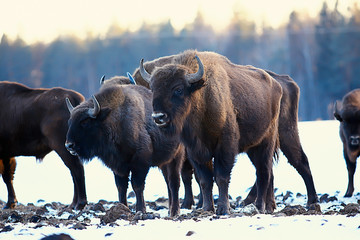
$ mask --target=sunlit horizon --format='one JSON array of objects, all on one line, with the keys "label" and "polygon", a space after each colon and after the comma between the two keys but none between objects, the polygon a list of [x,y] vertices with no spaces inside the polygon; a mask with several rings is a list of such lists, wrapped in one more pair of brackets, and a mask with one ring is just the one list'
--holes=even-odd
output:
[{"label": "sunlit horizon", "polygon": [[[81,38],[89,36],[104,36],[111,25],[116,25],[124,30],[135,31],[145,23],[150,24],[156,24],[170,21],[175,30],[181,30],[188,24],[192,23],[199,12],[203,15],[205,23],[210,25],[218,32],[222,31],[231,22],[234,12],[238,12],[242,17],[259,25],[264,24],[276,28],[287,22],[292,11],[303,12],[312,18],[318,14],[325,0],[274,0],[270,1],[262,0],[245,1],[241,0],[227,0],[217,1],[195,0],[172,1],[158,0],[147,1],[139,0],[126,1],[106,0],[99,1],[85,0],[64,0],[60,1],[46,0],[14,0],[10,1],[0,0],[0,37],[4,34],[11,39],[19,37],[28,43],[41,42],[49,42],[60,36],[72,35]],[[338,8],[344,15],[348,14],[348,7],[352,7],[356,0],[340,0]],[[334,8],[336,0],[326,0],[330,9]]]}]

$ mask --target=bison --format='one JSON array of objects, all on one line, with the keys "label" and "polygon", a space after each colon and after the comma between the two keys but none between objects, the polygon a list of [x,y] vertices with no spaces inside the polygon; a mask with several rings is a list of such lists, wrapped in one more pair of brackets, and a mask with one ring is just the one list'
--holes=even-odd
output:
[{"label": "bison", "polygon": [[114,84],[104,84],[99,91],[88,100],[73,109],[71,102],[67,100],[69,110],[71,114],[68,124],[69,128],[67,135],[66,146],[70,153],[78,156],[84,161],[89,160],[96,156],[108,167],[114,172],[116,185],[119,193],[119,202],[127,205],[126,195],[129,175],[131,171],[131,183],[136,196],[136,211],[145,212],[145,204],[143,194],[146,176],[151,166],[158,166],[162,171],[167,184],[169,196],[169,212],[172,217],[179,213],[179,203],[178,192],[180,184],[180,170],[182,166],[184,157],[184,147],[177,137],[169,138],[164,135],[152,120],[151,115],[153,111],[151,103],[152,95],[149,90],[141,86]]},{"label": "bison", "polygon": [[105,80],[105,75],[102,76],[100,82],[100,86],[102,86],[106,84],[108,86],[110,84],[116,84],[114,85],[121,84],[119,85],[127,84],[131,84],[136,85],[136,83],[132,75],[128,72],[127,75],[127,77],[123,76],[115,76]]},{"label": "bison", "polygon": [[[185,193],[184,199],[180,208],[191,209],[193,204],[194,204],[194,198],[192,190],[192,180],[193,168],[191,164],[187,158],[187,156],[185,153],[185,159],[182,166],[181,171],[181,177],[184,185]],[[136,82],[132,75],[128,72],[127,73],[127,77],[123,76],[116,76],[112,77],[109,79],[105,79],[105,75],[104,77],[103,75],[100,81],[101,88],[104,86],[108,88],[109,84],[113,84],[117,85],[118,84],[122,85],[131,84],[136,85]],[[117,178],[116,174],[115,176],[115,180]],[[201,198],[199,202],[201,205]]]},{"label": "bison", "polygon": [[257,176],[256,185],[257,192],[255,205],[262,212],[268,211],[273,212],[275,205],[273,201],[270,205],[265,199],[273,199],[273,175],[272,170],[273,158],[278,146],[278,123],[282,93],[282,89],[279,83],[264,70],[232,64],[226,57],[212,52],[200,52],[189,50],[174,57],[170,63],[159,67],[155,67],[151,75],[145,70],[142,59],[140,66],[140,73],[143,79],[150,83],[150,87],[153,93],[153,112],[152,117],[164,134],[173,137],[179,135],[185,145],[200,182],[203,198],[203,210],[214,211],[214,204],[212,195],[213,181],[214,179],[219,189],[219,196],[216,214],[229,214],[228,188],[232,168],[237,154],[243,152],[247,153],[255,167]]},{"label": "bison", "polygon": [[[298,132],[298,105],[300,94],[300,89],[292,78],[286,75],[279,75],[270,71],[266,70],[267,73],[280,83],[283,91],[280,107],[279,126],[278,125],[280,148],[290,163],[298,172],[302,177],[306,185],[308,198],[307,204],[308,206],[319,201],[316,192],[308,160],[306,155],[302,148]],[[179,55],[172,55],[163,57],[150,61],[144,63],[144,68],[150,73],[152,73],[156,67],[161,67],[167,64],[176,63]],[[256,185],[255,184],[248,196],[243,203],[246,205],[255,201],[257,193]],[[145,86],[149,88],[149,83],[142,78],[138,67],[134,73],[134,77],[137,83]],[[246,66],[249,68],[254,68],[251,66]]]},{"label": "bison", "polygon": [[334,107],[334,115],[336,119],[340,122],[340,137],[342,141],[343,145],[343,152],[348,172],[348,186],[344,197],[352,197],[354,190],[354,175],[356,168],[356,161],[360,154],[360,89],[356,89],[346,94],[341,101],[336,101]]},{"label": "bison", "polygon": [[77,105],[84,100],[83,96],[77,92],[61,88],[54,88],[48,89],[38,88],[34,89],[18,83],[4,81],[0,83],[0,106],[1,110],[0,115],[1,122],[0,129],[0,158],[2,161],[2,176],[8,190],[8,199],[5,208],[14,208],[17,202],[13,186],[13,177],[16,163],[14,157],[22,155],[25,156],[35,156],[38,160],[42,160],[49,152],[53,150],[60,156],[64,163],[69,168],[74,184],[74,196],[70,207],[78,209],[82,209],[86,205],[87,201],[85,188],[84,169],[80,160],[76,157],[71,155],[66,149],[64,145],[66,139],[67,127],[67,122],[70,116],[65,103],[65,98],[69,98],[73,103]]}]

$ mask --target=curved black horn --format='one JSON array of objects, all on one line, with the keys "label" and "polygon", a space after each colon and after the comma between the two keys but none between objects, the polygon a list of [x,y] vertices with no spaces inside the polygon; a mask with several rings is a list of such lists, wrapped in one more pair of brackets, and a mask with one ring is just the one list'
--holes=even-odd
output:
[{"label": "curved black horn", "polygon": [[196,54],[195,57],[198,63],[199,67],[198,71],[195,73],[186,75],[186,78],[189,83],[194,83],[198,81],[203,77],[204,73],[204,67],[200,59]]},{"label": "curved black horn", "polygon": [[66,104],[68,109],[70,113],[72,112],[74,108],[70,101],[68,97],[66,97],[65,101],[66,99]]},{"label": "curved black horn", "polygon": [[136,82],[132,75],[128,72],[127,71],[127,75],[131,83],[131,84],[136,85]]},{"label": "curved black horn", "polygon": [[105,79],[105,75],[103,75],[100,80],[100,85],[102,85],[104,83]]},{"label": "curved black horn", "polygon": [[96,96],[92,95],[93,102],[94,104],[94,108],[88,110],[88,113],[91,118],[97,118],[95,117],[99,114],[100,110],[100,106],[99,103],[95,97]]},{"label": "curved black horn", "polygon": [[144,80],[150,84],[151,75],[146,71],[143,65],[143,63],[144,59],[141,59],[140,64],[140,74]]}]

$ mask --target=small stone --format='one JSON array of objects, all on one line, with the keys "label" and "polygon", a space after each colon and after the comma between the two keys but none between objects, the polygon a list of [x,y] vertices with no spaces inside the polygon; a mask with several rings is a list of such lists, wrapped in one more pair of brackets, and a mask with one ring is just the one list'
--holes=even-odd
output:
[{"label": "small stone", "polygon": [[253,216],[260,213],[256,206],[254,204],[250,204],[244,207],[245,208],[240,209],[240,213],[242,213],[247,216]]},{"label": "small stone", "polygon": [[77,230],[82,230],[86,229],[86,226],[79,222],[75,224],[70,228]]},{"label": "small stone", "polygon": [[306,212],[306,209],[300,205],[297,205],[293,206],[287,206],[279,212],[286,214],[288,216],[298,215],[303,214]]},{"label": "small stone", "polygon": [[13,230],[14,228],[12,226],[8,225],[6,225],[0,232],[8,232]]},{"label": "small stone", "polygon": [[345,214],[351,214],[356,213],[354,214],[360,213],[360,208],[359,204],[355,203],[350,203],[345,206],[344,205],[344,209],[340,210],[340,213]]},{"label": "small stone", "polygon": [[192,231],[188,231],[186,234],[186,236],[191,236],[196,232]]},{"label": "small stone", "polygon": [[97,212],[105,212],[105,208],[104,208],[103,204],[102,204],[98,202],[99,203],[97,203],[94,205],[90,207],[90,210]]}]

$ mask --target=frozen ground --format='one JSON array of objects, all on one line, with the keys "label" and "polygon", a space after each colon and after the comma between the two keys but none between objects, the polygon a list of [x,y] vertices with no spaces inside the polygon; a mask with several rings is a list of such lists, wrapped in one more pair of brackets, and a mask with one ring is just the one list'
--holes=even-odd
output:
[{"label": "frozen ground", "polygon": [[[230,218],[225,216],[218,219],[212,217],[204,218],[198,221],[191,220],[177,221],[162,219],[140,221],[135,224],[129,221],[121,220],[116,221],[117,226],[100,226],[97,218],[93,220],[85,230],[76,230],[66,226],[55,227],[49,226],[36,227],[32,224],[23,225],[19,223],[12,224],[14,230],[7,232],[0,232],[0,239],[39,239],[44,236],[53,233],[67,233],[77,240],[86,239],[138,239],[142,238],[151,239],[214,239],[235,238],[270,239],[304,239],[308,238],[335,239],[360,239],[360,214],[350,217],[346,215],[296,215],[288,217],[283,215],[259,215]],[[356,203],[360,200],[360,169],[355,176],[355,197],[348,199],[343,198],[347,185],[347,172],[342,153],[342,146],[338,133],[338,121],[299,122],[301,142],[309,159],[316,189],[320,196],[326,193],[330,196],[336,196],[338,200],[334,202],[320,204],[323,212],[327,209],[336,208],[341,208],[341,204]],[[17,168],[15,176],[14,185],[19,202],[25,205],[29,203],[40,204],[55,202],[68,204],[72,201],[73,185],[69,171],[55,153],[50,153],[40,165],[31,157],[17,157]],[[89,202],[96,203],[101,199],[109,201],[117,201],[117,196],[113,176],[110,170],[103,166],[98,159],[94,160],[85,166],[87,194]],[[281,155],[279,162],[274,165],[275,186],[278,190],[275,195],[285,194],[290,190],[293,194],[285,203],[293,205],[299,204],[305,206],[306,200],[303,196],[296,197],[297,193],[306,195],[305,186],[300,176],[287,162],[286,158]],[[255,178],[254,168],[244,154],[238,156],[236,165],[233,170],[229,192],[233,199],[239,196],[246,197],[249,187],[253,185]],[[145,200],[154,201],[160,197],[167,197],[166,185],[159,171],[155,168],[150,171],[148,176],[145,191]],[[7,201],[7,193],[5,185],[0,182],[0,200]],[[194,180],[193,190],[195,194],[199,193],[197,185]],[[161,216],[167,215],[164,211],[158,211]],[[280,211],[284,206],[279,205],[276,211]],[[188,210],[182,210],[182,214],[188,213]],[[179,195],[183,196],[183,187]],[[215,186],[214,194],[218,193]]]}]

